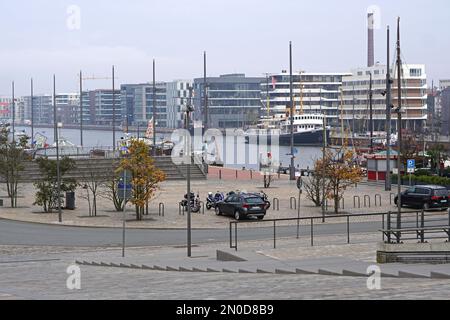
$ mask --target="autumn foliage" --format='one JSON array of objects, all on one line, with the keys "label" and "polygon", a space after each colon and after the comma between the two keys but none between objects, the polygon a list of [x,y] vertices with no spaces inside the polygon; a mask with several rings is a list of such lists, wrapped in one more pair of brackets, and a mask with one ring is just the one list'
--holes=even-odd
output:
[{"label": "autumn foliage", "polygon": [[142,220],[145,206],[154,196],[159,187],[159,183],[163,182],[166,178],[165,172],[155,167],[154,161],[150,155],[150,147],[141,141],[133,140],[129,148],[129,152],[127,156],[121,160],[119,168],[117,169],[118,173],[125,170],[131,174],[132,195],[130,201],[136,207],[136,220]]}]

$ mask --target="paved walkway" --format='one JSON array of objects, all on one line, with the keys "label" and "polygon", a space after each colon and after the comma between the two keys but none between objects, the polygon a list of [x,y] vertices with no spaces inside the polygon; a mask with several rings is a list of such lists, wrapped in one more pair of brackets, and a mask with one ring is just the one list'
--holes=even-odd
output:
[{"label": "paved walkway", "polygon": [[[128,228],[167,228],[182,229],[186,227],[186,216],[179,214],[178,204],[185,194],[186,184],[182,181],[170,181],[162,184],[160,189],[150,204],[148,216],[144,216],[144,221],[135,221],[134,207],[127,206],[126,215]],[[89,207],[86,197],[86,190],[78,189],[76,193],[76,211],[64,210],[63,215],[63,224],[71,226],[83,226],[122,227],[123,213],[115,211],[111,201],[102,197],[98,198],[98,207],[97,217],[89,217]],[[396,209],[391,203],[390,193],[384,191],[384,186],[362,184],[355,187],[349,188],[346,193],[343,212],[354,213],[384,212]],[[33,205],[35,190],[32,184],[20,185],[19,208],[13,209],[6,207],[0,207],[0,218],[22,221],[57,224],[58,217],[56,213],[49,214],[43,213],[40,207]],[[272,207],[268,212],[266,219],[291,218],[296,218],[298,213],[296,208],[298,193],[295,182],[282,179],[273,181],[271,188],[265,190],[271,202],[279,198],[279,211],[274,209],[276,204],[272,202]],[[261,179],[220,180],[213,177],[206,181],[192,181],[192,190],[200,195],[201,199],[205,200],[208,192],[215,192],[219,190],[225,193],[234,190],[257,192],[263,190]],[[215,216],[214,211],[205,209],[205,213],[193,214],[192,224],[194,228],[222,229],[228,227],[231,217]],[[301,216],[322,216],[321,208],[315,207],[311,201],[306,199],[304,193],[301,200]],[[164,216],[159,215],[159,203],[164,203]],[[249,175],[249,171],[241,171],[239,175]],[[105,190],[101,190],[99,194],[104,194]],[[355,199],[356,208],[353,207]],[[376,200],[374,195],[379,195]],[[366,201],[364,208],[364,197]],[[0,193],[4,197],[4,193]]]},{"label": "paved walkway", "polygon": [[[368,290],[366,277],[349,275],[345,276],[333,275],[338,267],[357,261],[362,261],[362,272],[369,261],[365,261],[369,252],[374,256],[372,241],[362,238],[361,243],[350,246],[321,246],[317,249],[300,245],[295,241],[290,240],[283,243],[286,251],[277,251],[281,255],[289,254],[289,257],[272,256],[276,253],[272,249],[261,247],[259,243],[247,242],[245,251],[261,256],[259,262],[272,261],[279,262],[308,270],[317,267],[322,267],[319,274],[288,273],[248,273],[250,266],[239,266],[234,262],[225,268],[230,269],[237,267],[242,270],[227,270],[233,272],[197,272],[163,271],[122,267],[89,266],[81,265],[81,290],[69,290],[66,286],[67,276],[66,269],[77,260],[114,260],[125,264],[134,260],[146,260],[148,264],[157,261],[177,260],[186,263],[186,248],[136,248],[127,250],[127,258],[121,259],[121,250],[106,250],[102,248],[82,248],[76,249],[52,247],[36,247],[0,246],[0,299],[215,299],[219,300],[240,299],[261,300],[296,299],[447,299],[450,288],[450,279],[441,279],[413,278],[404,274],[400,277],[381,277],[381,290]],[[194,258],[190,259],[195,265],[207,260],[213,262],[211,246],[194,247]],[[315,257],[314,251],[319,249],[324,252],[337,252],[326,259]],[[296,246],[300,248],[296,251],[292,249]]]}]

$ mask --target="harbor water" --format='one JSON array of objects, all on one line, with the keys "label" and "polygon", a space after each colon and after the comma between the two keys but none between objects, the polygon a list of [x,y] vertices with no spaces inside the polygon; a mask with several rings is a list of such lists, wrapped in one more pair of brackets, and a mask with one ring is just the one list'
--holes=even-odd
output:
[{"label": "harbor water", "polygon": [[[234,159],[229,159],[233,157],[223,156],[224,166],[231,168],[240,169],[244,168],[248,169],[258,170],[259,166],[250,155],[254,150],[248,145],[240,145],[236,146]],[[83,139],[84,147],[94,149],[105,149],[111,147],[113,140],[113,132],[105,130],[91,130],[85,129],[83,132]],[[295,146],[294,153],[295,158],[294,161],[296,167],[302,169],[313,168],[315,160],[321,158],[322,154],[322,148],[318,147],[302,146]],[[60,138],[64,138],[76,145],[80,145],[80,130],[74,129],[60,128],[59,131]],[[290,147],[279,146],[279,156],[272,154],[272,157],[278,161],[282,167],[288,167],[290,164]],[[38,133],[46,137],[48,145],[54,142],[53,135],[53,128],[49,127],[47,128],[34,128],[35,135]],[[31,136],[31,128],[18,126],[15,131],[23,131]],[[171,135],[157,134],[157,141],[161,141],[170,138]],[[116,140],[119,140],[125,136],[123,132],[118,130],[116,133]],[[244,151],[246,155],[244,162],[244,157],[236,155]],[[144,136],[146,131],[142,131],[139,136]]]}]

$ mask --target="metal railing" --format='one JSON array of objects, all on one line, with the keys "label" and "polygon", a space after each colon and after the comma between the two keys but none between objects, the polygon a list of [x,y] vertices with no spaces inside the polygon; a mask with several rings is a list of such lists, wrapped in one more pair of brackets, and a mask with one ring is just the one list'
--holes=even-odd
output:
[{"label": "metal railing", "polygon": [[[328,223],[333,220],[344,220],[340,222],[336,224],[345,224],[346,230],[347,243],[351,244],[351,233],[352,219],[354,222],[357,218],[380,217],[382,221],[371,221],[374,222],[380,222],[381,230],[385,229],[386,223],[389,230],[392,224],[392,217],[395,216],[396,220],[401,221],[405,225],[409,224],[414,222],[418,227],[420,225],[421,217],[433,217],[442,214],[427,213],[426,215],[419,211],[403,211],[401,214],[401,220],[397,219],[397,213],[390,212],[372,213],[356,214],[334,215],[327,215],[327,223],[322,223],[322,216],[309,217],[293,218],[247,221],[230,221],[229,230],[229,240],[230,248],[233,249],[238,250],[238,224],[272,224],[273,247],[276,248],[277,240],[277,227],[296,227],[293,225],[287,225],[280,226],[280,223],[285,222],[306,222],[306,226],[310,227],[309,233],[311,246],[314,246],[314,238],[315,226],[332,225]],[[375,227],[373,231],[369,231],[366,233],[378,233],[380,229]],[[383,231],[382,236],[383,243],[386,239],[387,235]],[[435,221],[443,221],[443,219],[432,219]],[[450,226],[450,214],[449,212],[448,223]],[[295,237],[295,231],[292,232],[292,237]],[[343,235],[338,233],[332,235]],[[355,222],[356,225],[361,222]],[[401,231],[399,236],[401,240]],[[319,224],[316,220],[320,220]]]},{"label": "metal railing", "polygon": [[[397,212],[393,213],[389,212],[387,216],[387,224],[386,229],[379,230],[383,233],[383,240],[387,243],[402,243],[405,241],[409,241],[413,240],[421,243],[425,243],[429,240],[438,239],[444,239],[448,242],[450,242],[450,209],[446,218],[441,215],[423,211],[416,212],[414,216],[408,215],[399,220]],[[441,216],[440,219],[436,216]]]}]

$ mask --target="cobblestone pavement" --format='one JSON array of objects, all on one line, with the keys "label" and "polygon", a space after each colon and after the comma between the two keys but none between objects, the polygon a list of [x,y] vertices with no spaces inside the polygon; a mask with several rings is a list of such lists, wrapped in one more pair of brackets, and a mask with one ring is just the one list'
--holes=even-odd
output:
[{"label": "cobblestone pavement", "polygon": [[[284,299],[449,299],[450,280],[404,279],[383,278],[381,283],[382,289],[373,291],[367,289],[365,278],[340,277],[329,276],[244,274],[163,272],[101,267],[81,267],[81,290],[69,290],[66,286],[67,277],[66,268],[74,262],[73,257],[81,255],[94,255],[98,254],[119,255],[120,251],[114,250],[104,251],[100,248],[95,251],[91,248],[73,251],[69,248],[56,248],[8,247],[2,246],[0,269],[0,299],[179,299],[248,299],[252,300],[267,299],[271,300]],[[182,252],[180,248],[165,249],[157,248],[137,248],[128,250],[127,255],[157,254],[163,251]],[[354,246],[343,246],[340,253],[356,251]],[[360,256],[364,256],[369,247],[359,244]],[[11,262],[5,263],[6,253]],[[337,248],[329,247],[327,252],[331,252]],[[57,260],[38,261],[44,259],[59,259]]]},{"label": "cobblestone pavement", "polygon": [[[132,207],[127,208],[126,218],[128,228],[186,228],[186,217],[179,214],[178,204],[185,192],[185,181],[170,181],[162,184],[155,198],[150,205],[150,215],[144,217],[144,221],[138,222],[134,221],[134,211]],[[111,202],[102,198],[98,198],[98,217],[90,218],[87,200],[82,198],[86,191],[79,188],[76,193],[76,201],[77,209],[73,211],[63,210],[63,225],[121,227],[123,217],[122,212],[116,212]],[[383,186],[362,184],[351,188],[346,192],[344,212],[359,213],[384,212],[395,209],[390,203],[390,192],[385,192]],[[48,223],[57,223],[57,213],[45,214],[40,207],[33,205],[35,191],[31,183],[20,186],[19,208],[15,209],[4,207],[0,209],[0,218],[10,219],[22,221]],[[282,178],[273,182],[272,187],[266,191],[271,202],[275,198],[280,199],[280,210],[276,211],[272,208],[268,211],[267,218],[296,218],[298,214],[295,205],[298,192],[295,183]],[[218,180],[216,176],[206,181],[192,181],[192,190],[200,194],[203,201],[206,197],[208,192],[239,190],[244,191],[258,191],[262,190],[260,179],[255,178],[259,175],[256,172],[254,180]],[[214,210],[209,211],[205,210],[205,214],[193,214],[193,228],[226,228],[233,218],[214,215]],[[301,216],[321,216],[321,209],[316,207],[303,194],[301,202]],[[158,203],[165,203],[165,217],[158,215]],[[357,208],[353,208],[354,204],[354,195],[359,197],[362,208],[359,208],[357,198],[355,198]],[[375,202],[375,194],[381,195],[381,207],[379,203],[380,197]],[[369,205],[369,198],[366,197],[366,208],[364,208],[364,198],[367,194],[370,198],[370,209]],[[365,220],[379,220],[380,217],[365,218]],[[4,191],[0,191],[0,196],[5,196]],[[291,196],[293,204],[291,209],[290,202]],[[5,206],[8,203],[5,198]]]}]

